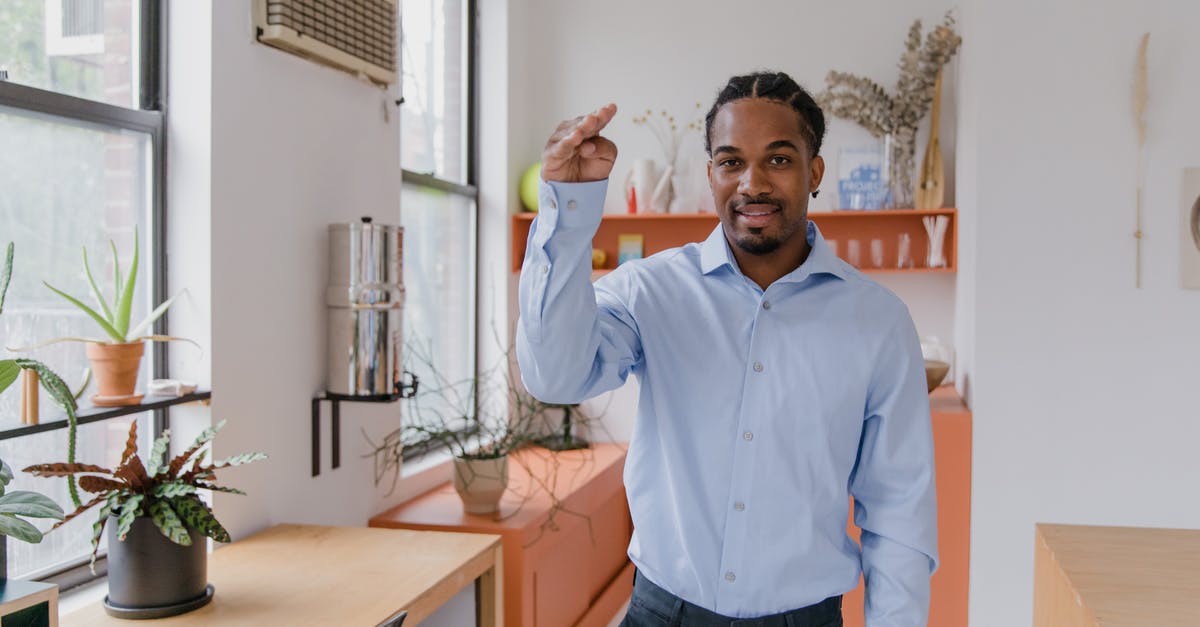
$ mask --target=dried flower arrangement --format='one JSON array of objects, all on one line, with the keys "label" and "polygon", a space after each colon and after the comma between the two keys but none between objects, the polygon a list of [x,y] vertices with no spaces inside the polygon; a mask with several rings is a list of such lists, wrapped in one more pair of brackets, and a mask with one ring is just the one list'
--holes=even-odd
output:
[{"label": "dried flower arrangement", "polygon": [[[687,174],[679,161],[680,148],[687,134],[702,129],[701,102],[694,105],[698,115],[684,126],[665,110],[660,110],[657,114],[648,108],[642,116],[634,116],[632,120],[635,125],[646,126],[651,131],[661,147],[665,161],[658,171],[660,176],[664,174],[670,177],[666,183],[665,197],[661,198],[661,209],[667,210],[675,204],[676,198],[683,190],[679,189],[679,181],[685,180],[682,175]],[[650,198],[638,198],[638,204],[650,207]]]},{"label": "dried flower arrangement", "polygon": [[[674,116],[668,114],[667,110],[662,110],[657,114],[648,108],[643,116],[635,116],[632,120],[634,124],[648,127],[654,135],[663,150],[665,165],[675,167],[682,140],[688,132],[696,131],[702,128],[702,121],[699,117],[689,122],[681,129]],[[695,107],[698,112],[701,108],[702,104],[697,102]]]},{"label": "dried flower arrangement", "polygon": [[941,25],[930,31],[922,44],[920,20],[916,20],[910,28],[899,64],[900,73],[895,94],[890,94],[878,84],[868,78],[831,70],[826,77],[826,89],[817,95],[816,100],[829,114],[856,122],[877,138],[890,136],[889,157],[889,173],[893,188],[892,207],[913,207],[913,189],[915,142],[917,127],[930,108],[939,71],[955,55],[963,39],[954,31],[955,21],[952,12],[947,12]]}]

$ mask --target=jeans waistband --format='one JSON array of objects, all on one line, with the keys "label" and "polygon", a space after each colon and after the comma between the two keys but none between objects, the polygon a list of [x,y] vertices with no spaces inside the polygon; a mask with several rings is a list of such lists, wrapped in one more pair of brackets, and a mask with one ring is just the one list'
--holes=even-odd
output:
[{"label": "jeans waistband", "polygon": [[683,600],[650,581],[639,571],[635,571],[634,588],[631,602],[668,620],[670,624],[688,627],[823,627],[840,624],[835,620],[841,615],[841,596],[830,597],[816,604],[777,614],[748,619],[739,619],[722,615]]}]

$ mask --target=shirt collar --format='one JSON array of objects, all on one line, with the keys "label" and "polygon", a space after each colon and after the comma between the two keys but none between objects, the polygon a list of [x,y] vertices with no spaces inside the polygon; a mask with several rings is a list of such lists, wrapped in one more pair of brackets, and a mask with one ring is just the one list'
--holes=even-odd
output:
[{"label": "shirt collar", "polygon": [[[847,265],[830,250],[816,224],[810,219],[807,223],[807,240],[811,249],[806,261],[779,280],[785,282],[800,282],[815,274],[830,274],[843,279],[847,278]],[[720,223],[701,245],[700,261],[702,274],[709,274],[724,266],[740,272],[730,249],[721,224]]]}]

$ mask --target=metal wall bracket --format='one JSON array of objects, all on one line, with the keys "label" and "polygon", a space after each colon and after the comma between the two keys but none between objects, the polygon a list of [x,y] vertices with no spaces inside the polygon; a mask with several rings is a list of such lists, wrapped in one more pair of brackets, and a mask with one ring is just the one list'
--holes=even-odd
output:
[{"label": "metal wall bracket", "polygon": [[410,380],[409,384],[397,381],[394,394],[364,396],[339,394],[326,391],[313,398],[311,404],[312,477],[320,475],[320,403],[325,400],[331,404],[331,469],[337,469],[340,465],[340,402],[390,403],[415,396],[418,390],[419,380],[415,374],[405,371]]}]

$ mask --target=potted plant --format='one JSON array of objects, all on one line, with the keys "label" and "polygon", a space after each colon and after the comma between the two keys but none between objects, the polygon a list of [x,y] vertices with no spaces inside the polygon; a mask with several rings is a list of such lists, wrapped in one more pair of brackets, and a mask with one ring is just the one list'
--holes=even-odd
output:
[{"label": "potted plant", "polygon": [[387,435],[379,445],[369,440],[376,460],[376,483],[389,469],[398,477],[402,449],[406,446],[433,444],[448,450],[452,456],[452,481],[467,514],[497,514],[500,501],[507,488],[510,454],[529,444],[538,444],[547,434],[546,409],[564,407],[543,404],[513,383],[511,347],[497,365],[475,377],[453,382],[433,364],[429,350],[417,342],[410,342],[405,353],[427,383],[409,402],[406,425]]},{"label": "potted plant", "polygon": [[[452,482],[462,501],[465,512],[471,514],[493,514],[499,510],[499,502],[508,486],[508,463],[510,454],[541,435],[541,431],[533,432],[528,420],[497,420],[470,410],[453,412],[451,416],[429,410],[414,402],[411,406],[412,422],[396,433],[402,435],[397,442],[397,453],[403,442],[434,441],[447,448],[452,454]],[[439,392],[445,392],[448,388],[442,387]]]},{"label": "potted plant", "polygon": [[205,536],[220,542],[230,542],[230,536],[198,494],[200,489],[245,494],[238,490],[216,484],[215,470],[250,463],[267,457],[262,453],[249,453],[206,464],[207,446],[225,422],[204,430],[189,448],[168,461],[169,430],[155,440],[145,462],[137,453],[137,420],[131,423],[127,442],[118,465],[112,469],[82,463],[53,463],[30,466],[24,470],[40,477],[78,477],[79,487],[93,496],[54,527],[70,520],[96,505],[101,506],[92,532],[93,566],[101,534],[108,528],[108,567],[109,593],[104,602],[109,615],[131,618],[151,618],[175,615],[201,607],[211,599],[213,591],[207,581]]},{"label": "potted plant", "polygon": [[[77,405],[76,401],[87,383],[86,377],[83,385],[77,393],[72,393],[62,379],[46,365],[36,360],[24,358],[0,360],[0,392],[4,391],[16,380],[21,370],[30,370],[37,373],[39,383],[54,401],[62,406],[67,415],[69,427],[68,436],[68,462],[74,462],[77,422],[75,412]],[[12,275],[15,245],[11,242],[7,246],[4,265],[0,272],[0,312],[2,312]],[[77,506],[81,504],[74,480],[69,478],[68,487],[72,502]]]},{"label": "potted plant", "polygon": [[4,597],[4,608],[0,613],[3,624],[38,625],[52,625],[52,616],[57,617],[57,586],[53,584],[25,581],[10,581],[7,577],[7,537],[33,544],[40,543],[44,534],[31,523],[21,517],[63,520],[63,509],[45,495],[30,491],[15,490],[10,492],[5,490],[13,477],[11,469],[7,463],[0,460],[0,591]]},{"label": "potted plant", "polygon": [[[31,523],[20,517],[53,519],[60,521],[65,517],[61,507],[49,498],[36,492],[19,490],[8,492],[6,488],[13,478],[13,474],[8,464],[0,459],[0,536],[9,537],[32,544],[41,543],[44,534]],[[6,556],[5,543],[0,542],[0,578],[6,578]]]},{"label": "potted plant", "polygon": [[160,335],[144,335],[155,321],[163,315],[177,297],[172,297],[159,305],[142,321],[131,328],[130,322],[139,262],[138,236],[135,230],[133,256],[128,276],[122,276],[115,244],[110,239],[113,267],[113,288],[111,305],[97,285],[90,267],[86,246],[83,250],[83,266],[93,299],[100,311],[44,281],[46,287],[73,304],[96,322],[111,341],[82,338],[62,338],[54,341],[81,341],[86,343],[86,349],[99,392],[91,400],[97,406],[139,405],[143,397],[134,393],[144,349],[144,341],[165,341],[183,339]]}]

